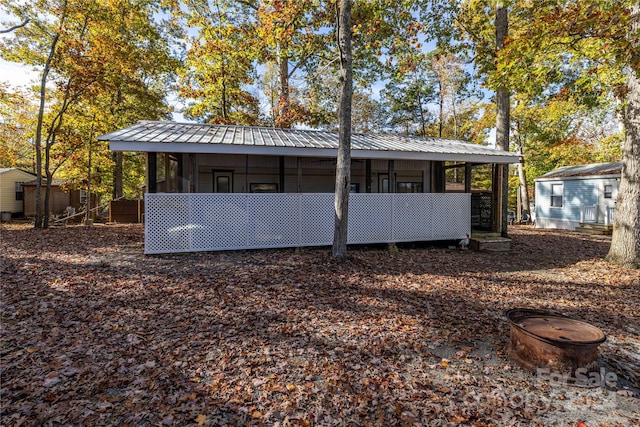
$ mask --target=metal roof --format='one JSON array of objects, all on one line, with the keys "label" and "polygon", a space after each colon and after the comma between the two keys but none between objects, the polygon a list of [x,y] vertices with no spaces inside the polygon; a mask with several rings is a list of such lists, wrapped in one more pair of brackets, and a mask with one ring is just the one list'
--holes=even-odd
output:
[{"label": "metal roof", "polygon": [[[97,138],[109,141],[111,150],[119,151],[244,154],[275,155],[310,157],[336,157],[339,141],[338,134],[334,132],[314,130],[286,129],[156,121],[142,121],[132,126]],[[409,159],[424,160],[463,161],[482,163],[514,163],[518,161],[518,155],[484,146],[468,143],[460,140],[413,137],[385,134],[352,134],[351,153],[353,158]]]},{"label": "metal roof", "polygon": [[537,179],[557,178],[568,177],[581,177],[607,175],[621,175],[622,163],[620,162],[610,162],[608,163],[601,163],[581,165],[567,166],[558,168],[543,175]]}]

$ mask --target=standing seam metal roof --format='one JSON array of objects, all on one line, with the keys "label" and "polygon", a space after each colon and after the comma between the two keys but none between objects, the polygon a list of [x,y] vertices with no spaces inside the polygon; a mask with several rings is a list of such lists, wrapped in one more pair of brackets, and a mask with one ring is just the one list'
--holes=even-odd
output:
[{"label": "standing seam metal roof", "polygon": [[[320,130],[281,129],[275,128],[167,122],[159,121],[142,121],[133,126],[101,136],[97,139],[120,143],[187,144],[218,144],[244,146],[280,147],[304,149],[337,149],[339,144],[338,133]],[[402,136],[390,134],[352,134],[351,150],[386,152],[405,152],[497,156],[512,158],[517,162],[517,155],[515,154],[459,140]]]},{"label": "standing seam metal roof", "polygon": [[572,177],[589,176],[621,174],[622,162],[610,162],[608,163],[601,163],[581,165],[566,166],[558,168],[543,175],[539,178],[549,178]]}]

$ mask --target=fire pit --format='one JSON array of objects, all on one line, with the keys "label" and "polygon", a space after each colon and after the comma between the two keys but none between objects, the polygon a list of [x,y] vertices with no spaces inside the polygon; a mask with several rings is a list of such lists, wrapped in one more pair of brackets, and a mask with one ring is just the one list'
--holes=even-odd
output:
[{"label": "fire pit", "polygon": [[568,372],[572,378],[578,369],[588,372],[597,371],[598,346],[605,341],[606,336],[599,328],[584,322],[572,319],[562,315],[544,311],[531,309],[518,308],[506,311],[506,316],[510,323],[510,356],[519,364],[526,369],[536,372],[538,368],[546,368],[553,372]]}]

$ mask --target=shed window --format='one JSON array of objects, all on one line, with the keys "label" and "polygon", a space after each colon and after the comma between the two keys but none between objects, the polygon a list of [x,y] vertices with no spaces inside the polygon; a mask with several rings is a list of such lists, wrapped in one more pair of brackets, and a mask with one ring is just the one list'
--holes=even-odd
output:
[{"label": "shed window", "polygon": [[612,192],[613,186],[611,185],[604,185],[604,198],[607,199],[611,199],[612,197]]},{"label": "shed window", "polygon": [[80,190],[79,193],[79,201],[81,205],[85,205],[87,202],[87,191],[85,190]]},{"label": "shed window", "polygon": [[563,205],[563,184],[552,184],[551,187],[551,206],[554,207],[562,207]]},{"label": "shed window", "polygon": [[15,199],[16,201],[20,201],[23,200],[24,197],[22,184],[24,183],[22,182],[15,182]]}]

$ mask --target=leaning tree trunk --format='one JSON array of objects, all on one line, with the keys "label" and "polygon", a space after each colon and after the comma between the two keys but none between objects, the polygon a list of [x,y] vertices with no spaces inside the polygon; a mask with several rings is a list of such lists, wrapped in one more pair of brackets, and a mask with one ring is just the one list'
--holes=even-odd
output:
[{"label": "leaning tree trunk", "polygon": [[338,23],[338,43],[340,55],[340,64],[341,96],[339,108],[339,145],[336,169],[335,196],[335,219],[332,257],[342,260],[346,259],[348,228],[348,210],[350,183],[350,174],[351,154],[350,150],[351,138],[351,111],[353,91],[352,82],[351,11],[351,0],[341,0],[339,4]]},{"label": "leaning tree trunk", "polygon": [[48,76],[56,49],[59,37],[56,33],[52,41],[48,57],[43,70],[40,88],[40,101],[37,121],[35,141],[36,167],[36,183],[35,206],[35,228],[43,228],[42,198],[41,196],[42,182],[42,130],[44,118],[46,95],[46,85]]},{"label": "leaning tree trunk", "polygon": [[[638,68],[633,66],[640,58],[640,46],[636,40],[636,56],[632,59],[627,86],[627,101],[624,120],[626,133],[623,155],[621,180],[617,200],[613,234],[610,249],[606,259],[611,262],[633,268],[640,268],[640,77]],[[640,30],[640,5],[636,4],[631,8],[632,15],[631,34],[637,34]]]},{"label": "leaning tree trunk", "polygon": [[[510,109],[510,96],[506,87],[501,84],[497,91],[496,98],[497,117],[496,120],[496,148],[500,150],[509,151]],[[498,187],[494,192],[496,205],[495,204],[496,214],[494,217],[497,222],[495,226],[495,231],[499,231],[503,236],[507,236],[508,181],[508,165],[498,165],[498,170],[497,179],[495,183]],[[508,31],[508,16],[507,8],[501,0],[498,0],[496,8],[496,55],[503,47]]]}]

